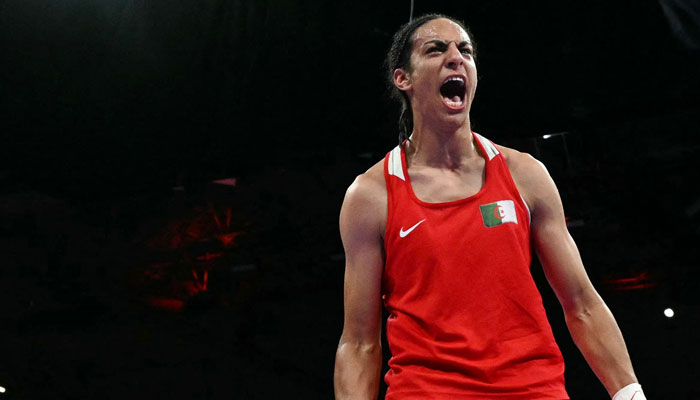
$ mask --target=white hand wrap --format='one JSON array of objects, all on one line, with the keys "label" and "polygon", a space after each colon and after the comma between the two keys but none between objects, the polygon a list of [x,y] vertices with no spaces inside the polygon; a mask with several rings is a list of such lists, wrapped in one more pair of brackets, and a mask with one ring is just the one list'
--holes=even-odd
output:
[{"label": "white hand wrap", "polygon": [[622,388],[613,396],[612,400],[647,400],[643,392],[641,385],[637,383],[633,383]]}]

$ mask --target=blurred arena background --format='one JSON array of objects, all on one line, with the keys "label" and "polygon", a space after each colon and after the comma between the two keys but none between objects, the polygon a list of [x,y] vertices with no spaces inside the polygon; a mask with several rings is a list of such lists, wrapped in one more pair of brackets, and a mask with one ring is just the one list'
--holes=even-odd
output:
[{"label": "blurred arena background", "polygon": [[[397,111],[386,96],[382,61],[392,33],[409,18],[410,1],[368,2],[201,0],[4,0],[0,5],[0,382],[0,399],[144,398],[205,399],[331,398],[334,352],[342,327],[343,250],[337,230],[338,211],[347,185],[397,144]],[[414,13],[441,12],[467,21],[478,43],[479,86],[471,115],[475,130],[498,143],[531,153],[547,165],[561,192],[569,224],[592,280],[618,319],[641,383],[650,399],[697,399],[700,268],[700,7],[691,0],[505,2],[480,0],[467,2],[416,1]],[[573,399],[603,399],[607,396],[570,339],[556,301],[536,263],[532,266],[567,366],[567,387]]]}]

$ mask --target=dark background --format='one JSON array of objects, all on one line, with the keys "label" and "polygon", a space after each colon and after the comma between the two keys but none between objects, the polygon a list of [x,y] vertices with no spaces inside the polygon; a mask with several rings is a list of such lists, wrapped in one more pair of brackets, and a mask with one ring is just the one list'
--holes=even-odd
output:
[{"label": "dark background", "polygon": [[[58,398],[145,398],[204,399],[331,398],[334,353],[342,328],[343,253],[337,230],[337,215],[347,185],[396,145],[396,108],[386,99],[382,60],[393,32],[410,17],[410,1],[372,2],[197,0],[0,0],[0,372],[1,399]],[[700,30],[698,5],[690,0],[483,2],[415,1],[415,15],[434,10],[466,20],[479,45],[479,87],[471,115],[475,130],[496,142],[533,154],[547,165],[560,189],[570,226],[594,284],[613,311],[624,334],[638,376],[649,398],[697,399],[698,351],[700,196],[698,185],[700,157]],[[573,399],[606,399],[606,394],[570,340],[559,307],[537,264],[532,268],[567,363],[567,386]],[[675,318],[663,317],[666,307],[675,309]]]}]

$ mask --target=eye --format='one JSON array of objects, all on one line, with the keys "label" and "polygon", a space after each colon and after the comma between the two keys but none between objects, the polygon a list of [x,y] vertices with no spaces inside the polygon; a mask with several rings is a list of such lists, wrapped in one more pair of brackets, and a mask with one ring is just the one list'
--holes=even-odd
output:
[{"label": "eye", "polygon": [[460,51],[463,54],[473,55],[473,49],[466,47],[465,48],[461,48]]},{"label": "eye", "polygon": [[426,53],[430,53],[439,52],[443,50],[440,47],[436,46],[435,46],[430,48],[426,51]]}]

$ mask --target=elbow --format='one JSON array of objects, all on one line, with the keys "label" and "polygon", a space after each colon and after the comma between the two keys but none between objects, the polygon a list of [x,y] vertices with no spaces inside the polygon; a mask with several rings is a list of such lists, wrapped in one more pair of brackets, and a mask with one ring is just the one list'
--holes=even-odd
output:
[{"label": "elbow", "polygon": [[569,302],[563,305],[564,312],[566,321],[568,322],[572,321],[585,322],[590,321],[597,313],[602,308],[607,308],[602,299],[595,293],[592,295],[578,297],[575,301]]},{"label": "elbow", "polygon": [[358,340],[341,340],[336,351],[337,356],[348,354],[356,355],[360,356],[381,353],[381,343],[377,340],[366,341]]},{"label": "elbow", "polygon": [[589,308],[584,306],[582,307],[576,307],[575,309],[567,310],[565,312],[565,318],[567,322],[584,322],[590,320],[593,311]]},{"label": "elbow", "polygon": [[337,353],[370,354],[381,350],[381,327],[377,328],[376,327],[364,326],[365,329],[358,329],[354,327],[345,326],[338,344]]},{"label": "elbow", "polygon": [[381,362],[382,352],[381,341],[355,341],[341,340],[336,351],[336,357],[335,361],[336,373],[341,372],[347,368],[352,369],[359,367],[364,370],[367,366],[377,364],[377,361]]}]

